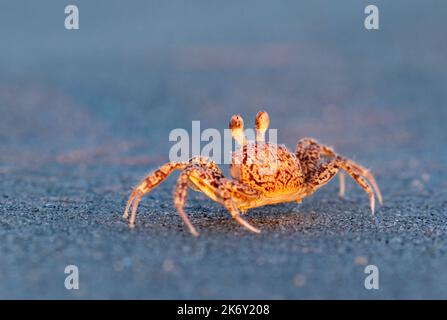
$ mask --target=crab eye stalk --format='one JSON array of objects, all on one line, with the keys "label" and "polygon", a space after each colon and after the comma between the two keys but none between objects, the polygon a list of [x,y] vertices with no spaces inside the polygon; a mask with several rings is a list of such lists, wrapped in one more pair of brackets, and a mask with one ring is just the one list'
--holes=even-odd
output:
[{"label": "crab eye stalk", "polygon": [[260,111],[256,116],[255,124],[256,126],[256,141],[259,142],[264,142],[265,140],[265,133],[269,126],[269,117],[267,112],[265,111]]},{"label": "crab eye stalk", "polygon": [[245,135],[244,132],[244,122],[241,116],[239,115],[233,115],[230,120],[229,127],[231,131],[232,136],[238,144],[242,146],[247,144],[247,140]]}]

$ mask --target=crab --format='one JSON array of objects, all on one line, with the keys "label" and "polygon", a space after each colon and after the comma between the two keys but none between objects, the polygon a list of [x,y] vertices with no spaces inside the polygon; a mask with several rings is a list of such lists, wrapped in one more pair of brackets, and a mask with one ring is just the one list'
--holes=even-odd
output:
[{"label": "crab", "polygon": [[336,153],[332,148],[322,144],[311,138],[304,138],[298,141],[295,152],[291,152],[283,145],[265,142],[265,133],[269,125],[269,117],[266,111],[260,111],[256,117],[256,141],[248,141],[244,133],[244,121],[240,115],[232,115],[229,125],[231,134],[237,145],[236,151],[232,155],[230,170],[231,178],[225,177],[221,170],[216,163],[203,156],[196,156],[185,162],[168,162],[144,178],[133,190],[127,202],[124,212],[123,218],[128,219],[130,227],[134,227],[138,205],[143,196],[155,188],[175,170],[181,171],[174,190],[174,204],[180,216],[192,235],[198,236],[198,232],[190,221],[184,210],[188,188],[204,193],[208,197],[224,206],[229,212],[232,218],[245,228],[259,234],[260,230],[241,217],[248,209],[286,202],[300,202],[306,197],[310,196],[327,183],[339,173],[340,187],[339,195],[343,198],[345,191],[345,172],[367,193],[372,214],[375,212],[375,195],[382,205],[382,196],[379,188],[373,176],[369,170],[349,159]]}]

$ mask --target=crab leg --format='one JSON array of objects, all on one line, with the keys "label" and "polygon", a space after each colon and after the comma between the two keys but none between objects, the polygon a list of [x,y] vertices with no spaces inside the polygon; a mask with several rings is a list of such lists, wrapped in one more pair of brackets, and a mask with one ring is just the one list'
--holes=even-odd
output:
[{"label": "crab leg", "polygon": [[345,181],[345,175],[341,172],[339,172],[339,195],[342,199],[344,197],[345,193],[346,186]]},{"label": "crab leg", "polygon": [[339,173],[339,169],[342,169],[352,177],[368,195],[370,201],[370,205],[372,213],[374,215],[375,207],[375,199],[373,190],[365,178],[364,178],[351,166],[349,161],[339,156],[336,157],[329,162],[321,164],[315,173],[308,182],[312,186],[316,186],[316,188],[320,188],[324,185],[330,180],[338,173]]},{"label": "crab leg", "polygon": [[[332,148],[318,143],[316,140],[309,138],[304,138],[298,142],[296,150],[297,154],[301,161],[307,162],[307,166],[310,170],[309,175],[312,176],[317,169],[318,171],[318,163],[322,155],[331,159],[339,157]],[[365,168],[351,160],[340,157],[350,168],[350,170],[365,178],[369,185],[371,185],[377,197],[380,204],[382,204],[382,196],[379,188],[372,174]],[[343,196],[345,190],[344,177],[340,174],[340,196]]]},{"label": "crab leg", "polygon": [[129,222],[129,226],[133,227],[135,222],[138,204],[143,196],[161,183],[165,179],[175,170],[180,170],[186,167],[186,163],[178,163],[172,162],[164,165],[150,174],[145,178],[135,187],[130,196],[127,202],[123,217],[126,220],[129,216],[129,211],[132,206],[132,211],[131,216]]},{"label": "crab leg", "polygon": [[220,203],[225,206],[235,220],[243,226],[253,232],[258,233],[261,231],[254,227],[242,218],[235,202],[239,200],[244,202],[256,199],[259,196],[257,192],[244,185],[232,180],[227,179],[222,177],[221,174],[202,166],[191,166],[185,169],[180,176],[177,182],[174,194],[174,203],[180,215],[190,231],[194,235],[198,235],[198,233],[189,221],[185,213],[183,208],[186,201],[188,182],[192,183],[196,188],[213,200]]},{"label": "crab leg", "polygon": [[[344,159],[338,156],[334,161],[335,164],[339,166],[351,176],[362,188],[368,195],[369,197],[371,210],[372,214],[374,214],[375,208],[375,198],[373,189],[372,189],[367,180],[367,179],[363,178],[352,166],[350,161],[346,159]],[[379,201],[380,203],[381,201],[381,197]]]},{"label": "crab leg", "polygon": [[344,159],[348,165],[349,164],[351,168],[361,175],[365,177],[368,182],[372,187],[377,196],[379,203],[381,204],[383,203],[382,196],[381,192],[375,180],[373,175],[369,172],[369,170],[361,166],[353,161],[348,159]]},{"label": "crab leg", "polygon": [[[382,196],[379,188],[373,176],[369,171],[369,170],[349,159],[343,158],[343,162],[344,161],[350,166],[352,170],[365,177],[368,182],[372,187],[374,191],[377,196],[379,203],[381,204],[384,202],[382,200]],[[323,155],[331,157],[335,157],[337,156],[335,152],[330,148],[326,146],[322,145],[318,145],[321,149]],[[344,184],[343,187],[343,193],[342,192],[342,179],[343,179],[340,175],[340,194],[343,194],[344,194]]]},{"label": "crab leg", "polygon": [[260,233],[261,231],[250,224],[240,216],[240,213],[229,193],[227,188],[223,187],[220,191],[222,199],[223,204],[229,211],[232,217],[240,224],[247,229],[255,233]]},{"label": "crab leg", "polygon": [[187,195],[190,171],[187,169],[181,173],[178,179],[175,187],[174,196],[174,204],[181,218],[193,236],[198,236],[199,234],[193,226],[184,210],[184,203],[185,205]]}]

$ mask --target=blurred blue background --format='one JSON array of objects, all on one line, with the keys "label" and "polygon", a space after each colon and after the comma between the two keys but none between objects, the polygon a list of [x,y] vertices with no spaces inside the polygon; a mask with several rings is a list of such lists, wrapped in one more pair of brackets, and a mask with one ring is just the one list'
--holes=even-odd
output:
[{"label": "blurred blue background", "polygon": [[[77,144],[103,144],[103,135],[112,135],[119,140],[135,139],[148,146],[166,151],[168,131],[176,127],[190,128],[190,120],[201,120],[203,126],[225,128],[230,114],[237,112],[251,118],[258,109],[264,108],[272,112],[272,126],[280,128],[280,137],[293,145],[299,136],[309,135],[324,139],[338,135],[337,144],[358,144],[358,139],[366,139],[365,144],[384,142],[382,138],[360,134],[366,125],[352,120],[357,114],[363,121],[380,128],[388,139],[384,148],[394,148],[396,144],[431,144],[431,137],[447,136],[442,124],[445,117],[446,49],[444,19],[447,7],[440,1],[374,1],[380,10],[380,31],[368,31],[363,27],[364,9],[369,1],[281,1],[277,3],[262,0],[213,2],[205,1],[75,1],[80,11],[80,30],[69,31],[64,28],[64,8],[67,3],[58,1],[2,1],[0,9],[0,79],[4,96],[16,89],[20,107],[3,97],[0,111],[5,134],[1,136],[2,142],[25,143],[51,150]],[[68,99],[73,105],[51,106],[29,96],[42,95],[41,99]],[[24,125],[29,125],[31,131],[15,126],[15,117],[23,117]],[[416,122],[412,128],[397,127],[405,122]],[[45,130],[57,141],[47,143]],[[54,137],[60,130],[67,131],[64,136]]]}]

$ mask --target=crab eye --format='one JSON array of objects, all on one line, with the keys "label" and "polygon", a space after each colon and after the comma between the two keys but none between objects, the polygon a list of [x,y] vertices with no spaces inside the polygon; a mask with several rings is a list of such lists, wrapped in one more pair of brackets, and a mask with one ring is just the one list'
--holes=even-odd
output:
[{"label": "crab eye", "polygon": [[267,129],[269,124],[269,117],[267,112],[265,111],[260,111],[256,116],[255,124],[258,129]]},{"label": "crab eye", "polygon": [[242,117],[238,115],[234,115],[231,119],[229,125],[230,129],[238,129],[243,127],[243,121]]}]

